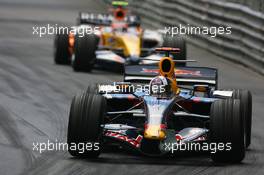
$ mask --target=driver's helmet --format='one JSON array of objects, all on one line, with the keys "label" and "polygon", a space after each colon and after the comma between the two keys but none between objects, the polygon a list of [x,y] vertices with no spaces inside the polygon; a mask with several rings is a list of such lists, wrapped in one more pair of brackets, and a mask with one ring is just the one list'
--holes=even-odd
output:
[{"label": "driver's helmet", "polygon": [[171,85],[171,81],[167,78],[163,76],[158,76],[154,78],[151,81],[149,86],[150,90],[150,94],[154,96],[156,96],[160,98],[164,98],[169,97],[173,94],[173,91]]}]

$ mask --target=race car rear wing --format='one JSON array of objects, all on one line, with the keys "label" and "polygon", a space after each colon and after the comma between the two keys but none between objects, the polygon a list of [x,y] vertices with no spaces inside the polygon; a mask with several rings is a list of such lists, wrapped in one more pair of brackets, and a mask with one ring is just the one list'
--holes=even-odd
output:
[{"label": "race car rear wing", "polygon": [[[179,68],[175,68],[175,74],[177,79],[178,85],[188,86],[190,85],[191,86],[197,84],[203,84],[212,86],[216,88],[217,88],[218,78],[218,74],[217,69],[213,68],[201,67],[177,67]],[[158,66],[154,65],[127,65],[129,66],[125,66],[124,76],[124,80],[125,82],[138,83],[148,83],[151,79],[159,74],[159,71]]]},{"label": "race car rear wing", "polygon": [[85,24],[100,25],[110,25],[112,20],[113,20],[113,16],[109,14],[100,14],[92,13],[80,12],[79,15],[78,19],[77,19],[80,25],[81,24]]},{"label": "race car rear wing", "polygon": [[[106,14],[102,13],[98,14],[99,13],[94,13],[80,12],[79,15],[78,20],[78,24],[84,24],[99,25],[103,25],[107,26],[111,25],[112,22],[114,18],[114,16],[110,14],[104,13]],[[127,15],[125,18],[125,22],[127,22],[129,26],[135,25],[140,21],[140,17],[135,15]]]}]

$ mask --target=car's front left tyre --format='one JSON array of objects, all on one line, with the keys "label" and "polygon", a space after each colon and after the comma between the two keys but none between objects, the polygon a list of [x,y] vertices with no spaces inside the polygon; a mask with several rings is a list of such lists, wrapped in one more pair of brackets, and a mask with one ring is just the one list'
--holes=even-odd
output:
[{"label": "car's front left tyre", "polygon": [[245,121],[245,125],[246,141],[246,147],[249,147],[251,143],[251,137],[252,119],[252,96],[250,92],[251,91],[246,90],[236,89],[232,91],[234,92],[233,93],[232,98],[237,99],[241,100],[240,101],[241,108],[241,112],[244,117]]},{"label": "car's front left tyre", "polygon": [[218,100],[214,102],[211,106],[210,117],[210,145],[214,144],[218,149],[215,151],[211,152],[211,157],[214,162],[227,163],[239,163],[244,159],[245,155],[246,142],[245,133],[245,123],[243,115],[241,113],[240,104],[240,100],[234,99],[228,99],[224,100]]}]

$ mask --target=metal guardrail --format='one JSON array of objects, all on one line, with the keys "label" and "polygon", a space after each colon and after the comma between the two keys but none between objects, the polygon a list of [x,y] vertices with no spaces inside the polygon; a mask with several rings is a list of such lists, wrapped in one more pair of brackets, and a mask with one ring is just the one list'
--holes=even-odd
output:
[{"label": "metal guardrail", "polygon": [[[232,27],[232,35],[223,35],[213,38],[203,35],[192,35],[191,37],[187,37],[188,42],[198,45],[226,58],[244,65],[251,68],[260,73],[264,74],[264,13],[259,13],[261,10],[264,12],[264,0],[232,0],[232,2],[220,0],[215,1],[209,0],[135,0],[131,0],[130,3],[134,12],[138,13],[143,19],[143,23],[153,27],[161,29],[170,26],[177,26],[180,24],[195,26],[208,26],[206,27],[215,26],[228,26]],[[257,9],[246,7],[247,3],[249,3],[251,7],[256,7],[260,11],[256,11]]]},{"label": "metal guardrail", "polygon": [[247,6],[248,7],[252,9],[253,10],[257,11],[264,12],[264,0],[221,0],[224,1],[236,3]]}]

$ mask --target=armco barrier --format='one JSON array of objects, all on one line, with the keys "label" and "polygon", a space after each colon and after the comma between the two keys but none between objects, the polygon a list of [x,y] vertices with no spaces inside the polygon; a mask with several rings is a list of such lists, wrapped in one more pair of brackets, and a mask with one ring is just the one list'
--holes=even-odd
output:
[{"label": "armco barrier", "polygon": [[[192,37],[187,37],[188,42],[198,45],[226,58],[249,67],[260,73],[264,74],[264,13],[259,12],[262,10],[264,12],[264,0],[233,0],[230,2],[219,0],[130,0],[130,6],[132,6],[132,10],[142,16],[143,23],[153,27],[162,29],[171,26],[176,26],[180,24],[194,26],[216,26],[228,26],[232,27],[232,35],[222,35],[214,38],[203,35],[192,35]],[[249,4],[251,8],[245,6]]]}]

